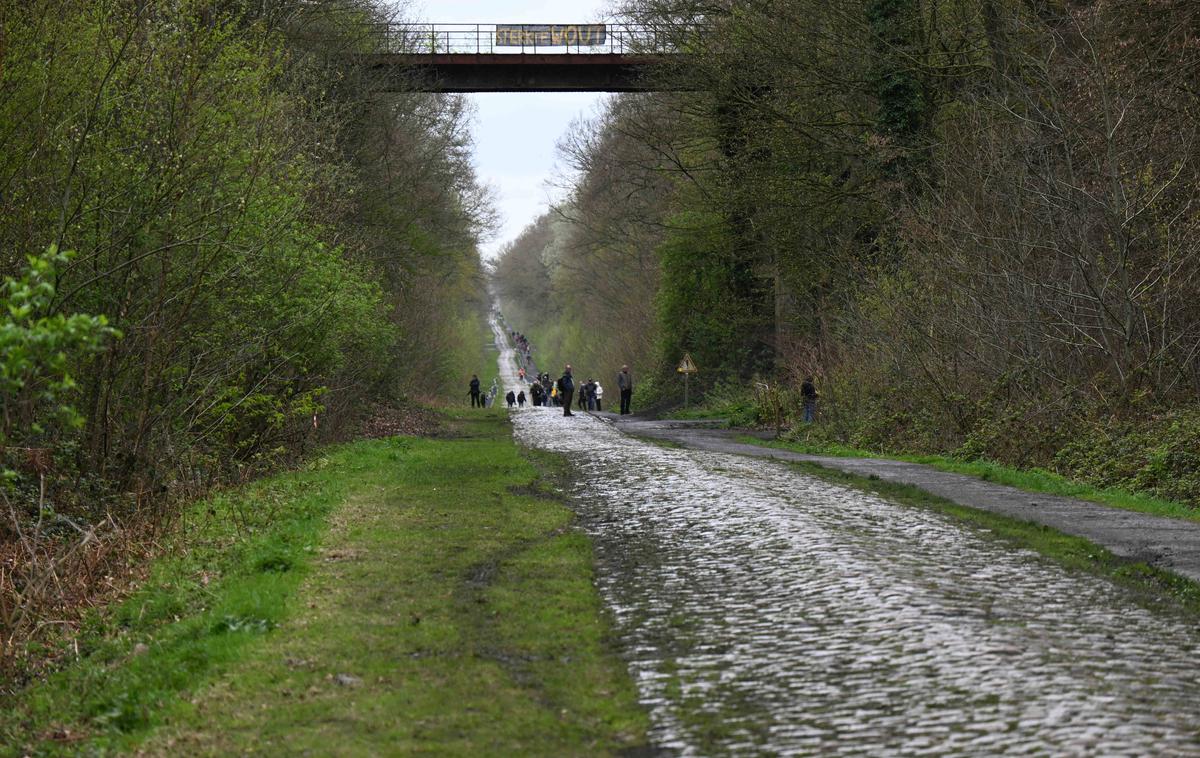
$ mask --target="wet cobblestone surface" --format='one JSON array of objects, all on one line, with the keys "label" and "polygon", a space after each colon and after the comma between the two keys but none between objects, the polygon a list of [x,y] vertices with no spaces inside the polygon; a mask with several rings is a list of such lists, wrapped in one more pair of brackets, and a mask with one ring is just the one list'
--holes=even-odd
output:
[{"label": "wet cobblestone surface", "polygon": [[[575,507],[597,550],[597,581],[660,746],[678,754],[929,755],[1200,755],[1200,634],[1184,619],[1149,611],[1105,580],[1074,574],[936,514],[900,505],[803,475],[786,465],[725,454],[665,448],[632,438],[590,415],[563,418],[555,409],[528,409],[514,414],[515,434],[526,444],[564,454],[576,467]],[[503,381],[516,383],[505,368]]]}]

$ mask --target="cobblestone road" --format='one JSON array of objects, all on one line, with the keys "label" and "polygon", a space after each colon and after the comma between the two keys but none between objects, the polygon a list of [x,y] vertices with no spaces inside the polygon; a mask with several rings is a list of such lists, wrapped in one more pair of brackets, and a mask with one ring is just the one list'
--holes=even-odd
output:
[{"label": "cobblestone road", "polygon": [[[678,754],[1061,755],[1200,755],[1200,678],[1197,674],[1200,634],[1183,619],[1149,612],[1107,581],[1068,572],[937,514],[902,506],[800,474],[783,464],[718,453],[665,448],[632,438],[586,414],[567,419],[549,408],[514,413],[515,433],[523,443],[564,454],[575,465],[575,505],[597,548],[598,582],[660,745]],[[502,383],[517,386],[510,353],[501,355]]]}]

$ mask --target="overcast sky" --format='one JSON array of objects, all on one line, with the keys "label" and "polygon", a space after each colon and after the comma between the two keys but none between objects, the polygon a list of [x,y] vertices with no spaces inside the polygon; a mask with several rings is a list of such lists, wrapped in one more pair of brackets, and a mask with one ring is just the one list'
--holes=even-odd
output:
[{"label": "overcast sky", "polygon": [[[575,118],[592,114],[603,95],[587,93],[504,93],[500,94],[477,94],[468,96],[477,106],[475,129],[476,145],[476,166],[481,179],[494,188],[502,225],[499,235],[482,246],[485,257],[493,255],[545,209],[552,191],[547,185],[556,165],[555,145]],[[436,23],[578,23],[602,20],[609,0],[417,0],[415,8],[421,21]]]}]

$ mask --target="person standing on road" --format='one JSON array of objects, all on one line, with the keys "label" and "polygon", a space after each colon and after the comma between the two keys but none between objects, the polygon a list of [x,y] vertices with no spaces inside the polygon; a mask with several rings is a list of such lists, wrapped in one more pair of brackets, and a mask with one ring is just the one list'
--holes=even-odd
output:
[{"label": "person standing on road", "polygon": [[617,382],[620,393],[620,415],[631,414],[630,408],[633,385],[632,377],[629,371],[628,365],[624,365],[617,376]]},{"label": "person standing on road", "polygon": [[511,390],[509,390],[506,395],[506,400],[508,408],[511,409],[515,405],[516,401],[516,397],[515,393]]},{"label": "person standing on road", "polygon": [[815,420],[815,409],[818,396],[811,375],[804,378],[801,387],[801,397],[803,412],[803,423],[813,423]]},{"label": "person standing on road", "polygon": [[525,393],[522,389],[517,395],[517,402],[519,408],[523,408],[526,402],[526,397]]},{"label": "person standing on road", "polygon": [[482,404],[480,400],[480,382],[477,375],[473,375],[469,385],[469,394],[471,398],[471,407],[482,407]]},{"label": "person standing on road", "polygon": [[570,364],[567,364],[564,369],[564,373],[557,382],[556,387],[558,391],[560,402],[564,410],[563,416],[573,416],[571,408],[575,387]]},{"label": "person standing on road", "polygon": [[602,411],[603,388],[599,380],[595,381],[595,388],[594,392],[596,411]]}]

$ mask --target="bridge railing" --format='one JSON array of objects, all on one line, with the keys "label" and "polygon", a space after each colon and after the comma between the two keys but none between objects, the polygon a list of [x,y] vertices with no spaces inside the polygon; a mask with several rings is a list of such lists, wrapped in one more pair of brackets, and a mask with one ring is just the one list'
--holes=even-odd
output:
[{"label": "bridge railing", "polygon": [[388,23],[371,25],[367,33],[370,49],[382,53],[423,54],[641,54],[666,53],[678,50],[680,41],[696,29],[668,26],[654,27],[620,24],[457,24]]}]

